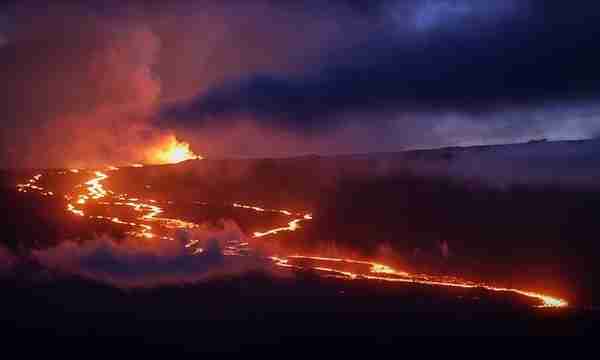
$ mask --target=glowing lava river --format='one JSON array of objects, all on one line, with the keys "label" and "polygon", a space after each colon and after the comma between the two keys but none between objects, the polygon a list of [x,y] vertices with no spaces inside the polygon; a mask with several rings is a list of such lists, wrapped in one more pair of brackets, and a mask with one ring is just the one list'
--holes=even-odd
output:
[{"label": "glowing lava river", "polygon": [[[92,220],[112,222],[128,228],[127,234],[153,241],[174,241],[176,230],[200,228],[199,224],[176,218],[163,217],[164,206],[173,202],[130,197],[126,194],[116,193],[106,188],[103,184],[111,172],[120,170],[111,166],[107,172],[82,170],[60,171],[56,173],[63,175],[86,173],[91,175],[89,179],[76,186],[73,193],[62,195],[67,202],[66,210],[79,217],[86,217]],[[537,307],[565,307],[569,304],[562,299],[531,291],[495,286],[489,284],[472,282],[453,277],[410,273],[398,270],[381,263],[348,258],[340,258],[314,255],[286,254],[273,254],[265,257],[277,267],[303,270],[311,270],[322,276],[340,278],[349,280],[360,279],[371,281],[405,283],[444,287],[467,288],[478,288],[493,292],[511,293],[529,298],[535,301]],[[267,209],[256,206],[237,203],[232,203],[231,207],[257,212],[271,212],[287,217],[289,221],[284,225],[254,233],[249,237],[253,240],[276,235],[279,233],[298,230],[303,222],[312,220],[312,215],[308,213],[298,213],[287,210],[275,209]],[[44,174],[37,174],[26,182],[17,185],[18,192],[34,192],[44,196],[59,196],[39,185]],[[244,256],[252,250],[248,239],[231,240],[223,250],[224,256]],[[184,246],[193,254],[198,254],[203,252],[199,241],[192,238]],[[89,204],[104,210],[100,215],[97,211],[88,213]],[[125,213],[124,209],[134,210],[135,216],[117,216]]]}]

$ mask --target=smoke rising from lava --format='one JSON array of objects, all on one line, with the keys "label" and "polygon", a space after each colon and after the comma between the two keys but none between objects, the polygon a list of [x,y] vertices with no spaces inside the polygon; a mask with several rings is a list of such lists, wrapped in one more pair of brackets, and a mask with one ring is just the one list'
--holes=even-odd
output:
[{"label": "smoke rising from lava", "polygon": [[[196,282],[218,276],[241,273],[253,270],[267,270],[270,262],[255,256],[236,257],[226,256],[223,253],[228,241],[243,239],[245,236],[234,221],[222,221],[222,226],[202,225],[199,229],[181,230],[175,240],[160,240],[150,241],[144,238],[130,237],[120,240],[103,235],[81,243],[66,241],[53,248],[33,252],[33,256],[46,267],[69,273],[76,274],[120,287],[148,287]],[[204,249],[201,253],[195,253],[185,246],[193,236]]]},{"label": "smoke rising from lava", "polygon": [[[341,22],[314,11],[299,11],[293,6],[274,6],[265,0],[231,7],[207,2],[193,4],[175,2],[171,5],[148,4],[136,1],[107,4],[106,8],[62,2],[46,6],[26,1],[20,4],[0,9],[0,19],[4,15],[11,18],[9,31],[3,31],[0,49],[0,81],[4,90],[0,97],[0,116],[6,122],[0,134],[1,164],[12,167],[88,167],[111,164],[117,165],[148,160],[148,152],[174,135],[170,126],[157,125],[160,107],[167,103],[188,99],[227,79],[258,71],[284,71],[302,68],[322,55],[333,39],[342,40],[352,29],[349,22]],[[321,34],[313,42],[293,41],[306,36],[307,31]],[[312,26],[306,31],[299,25],[311,22]]]},{"label": "smoke rising from lava", "polygon": [[136,158],[144,147],[161,136],[148,121],[158,105],[160,93],[160,81],[152,72],[161,43],[152,30],[142,23],[95,16],[67,17],[52,13],[33,17],[31,26],[19,29],[17,39],[2,48],[2,66],[6,71],[3,76],[4,86],[11,90],[4,97],[3,117],[16,118],[20,121],[3,133],[2,144],[7,151],[4,155],[10,164],[17,166],[82,166]]}]

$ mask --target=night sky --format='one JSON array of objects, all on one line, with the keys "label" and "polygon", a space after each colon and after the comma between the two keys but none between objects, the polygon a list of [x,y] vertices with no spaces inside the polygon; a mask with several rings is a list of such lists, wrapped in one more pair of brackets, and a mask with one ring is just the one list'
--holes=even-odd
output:
[{"label": "night sky", "polygon": [[24,1],[0,7],[0,103],[2,166],[73,166],[137,160],[145,147],[169,133],[191,143],[195,151],[209,157],[251,157],[384,151],[457,145],[509,143],[538,139],[579,139],[596,137],[600,129],[600,70],[600,6],[593,1],[515,0],[449,0],[291,1],[248,0],[242,1],[123,1],[51,2]]}]

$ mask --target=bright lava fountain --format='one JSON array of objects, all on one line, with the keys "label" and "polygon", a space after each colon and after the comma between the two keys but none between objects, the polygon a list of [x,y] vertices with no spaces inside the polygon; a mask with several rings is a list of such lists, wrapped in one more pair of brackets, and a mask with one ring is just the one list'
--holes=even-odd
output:
[{"label": "bright lava fountain", "polygon": [[173,164],[188,160],[202,159],[202,157],[196,154],[190,149],[190,145],[188,143],[179,141],[172,135],[167,138],[165,143],[161,144],[159,148],[151,151],[148,157],[150,162],[160,164]]}]

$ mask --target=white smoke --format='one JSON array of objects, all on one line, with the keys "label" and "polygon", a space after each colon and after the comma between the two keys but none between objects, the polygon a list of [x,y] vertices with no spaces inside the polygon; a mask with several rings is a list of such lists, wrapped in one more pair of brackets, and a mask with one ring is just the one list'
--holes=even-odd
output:
[{"label": "white smoke", "polygon": [[[120,287],[149,287],[172,284],[191,283],[227,274],[236,274],[254,270],[267,270],[270,262],[256,256],[224,256],[223,249],[229,241],[244,241],[244,235],[233,221],[226,221],[219,227],[208,225],[192,231],[179,232],[175,240],[153,239],[130,237],[120,240],[102,236],[80,243],[66,241],[53,248],[33,252],[33,256],[46,267],[68,273],[76,274]],[[192,248],[184,247],[193,239],[200,241]],[[204,251],[194,254],[194,249],[204,246]]]}]

